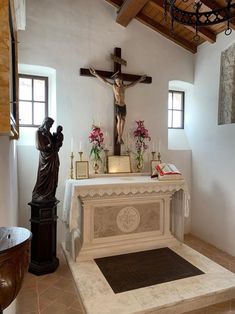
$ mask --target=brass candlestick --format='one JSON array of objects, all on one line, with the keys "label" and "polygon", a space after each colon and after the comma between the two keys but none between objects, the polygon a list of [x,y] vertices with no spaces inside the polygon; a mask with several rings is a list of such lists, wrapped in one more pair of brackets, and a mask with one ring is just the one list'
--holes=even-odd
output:
[{"label": "brass candlestick", "polygon": [[73,152],[71,152],[71,156],[70,157],[71,161],[70,168],[70,179],[74,179],[73,170],[73,162],[74,156]]},{"label": "brass candlestick", "polygon": [[105,155],[104,169],[104,173],[108,173],[108,159],[107,161],[109,150],[108,149],[104,149]]},{"label": "brass candlestick", "polygon": [[152,156],[152,160],[155,160],[155,156],[156,152],[154,151],[151,152]]},{"label": "brass candlestick", "polygon": [[127,155],[130,156],[131,152],[132,151],[128,148],[126,151]]},{"label": "brass candlestick", "polygon": [[82,161],[83,152],[81,151],[79,151],[80,161]]},{"label": "brass candlestick", "polygon": [[161,163],[161,156],[160,152],[158,152],[157,159],[158,162]]}]

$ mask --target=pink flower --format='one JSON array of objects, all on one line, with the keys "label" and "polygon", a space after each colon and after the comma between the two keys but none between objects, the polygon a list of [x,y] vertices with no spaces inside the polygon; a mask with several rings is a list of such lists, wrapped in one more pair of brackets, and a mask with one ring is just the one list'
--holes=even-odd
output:
[{"label": "pink flower", "polygon": [[104,149],[104,138],[103,133],[100,128],[94,125],[93,124],[91,132],[88,138],[89,138],[89,140],[92,145],[92,146],[91,150],[90,155],[94,155],[94,158],[97,160],[101,159],[100,156],[101,151]]},{"label": "pink flower", "polygon": [[138,121],[136,121],[137,127],[136,125],[136,129],[133,131],[133,135],[136,140],[135,147],[136,147],[137,155],[138,156],[143,154],[148,147],[148,146],[145,142],[146,140],[150,141],[151,140],[148,130],[145,128],[143,119]]}]

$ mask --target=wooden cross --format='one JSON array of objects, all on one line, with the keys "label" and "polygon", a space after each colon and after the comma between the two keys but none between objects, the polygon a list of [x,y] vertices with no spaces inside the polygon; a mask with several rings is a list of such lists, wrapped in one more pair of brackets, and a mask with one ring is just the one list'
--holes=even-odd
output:
[{"label": "wooden cross", "polygon": [[[104,78],[113,80],[112,75],[113,77],[114,73],[118,72],[122,74],[123,81],[133,82],[138,80],[140,76],[141,75],[135,75],[124,73],[121,72],[121,67],[122,65],[126,65],[126,61],[122,59],[121,54],[121,48],[116,47],[114,50],[114,54],[111,55],[111,57],[114,62],[114,68],[113,72],[109,71],[105,71],[97,70],[95,71]],[[121,153],[121,144],[116,143],[117,133],[116,127],[114,127],[114,155],[120,155]],[[85,76],[94,77],[90,72],[90,70],[86,68],[80,68],[80,74],[81,76]],[[145,80],[140,83],[152,84],[152,78],[147,76]],[[114,121],[115,121],[114,125],[116,125],[116,118],[115,109],[114,112]]]}]

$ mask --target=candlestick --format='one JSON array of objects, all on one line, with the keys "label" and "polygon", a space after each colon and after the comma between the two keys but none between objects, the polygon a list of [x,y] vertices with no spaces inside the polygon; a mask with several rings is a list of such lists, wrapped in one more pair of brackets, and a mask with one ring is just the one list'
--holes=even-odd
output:
[{"label": "candlestick", "polygon": [[131,154],[131,149],[128,147],[127,146],[126,153],[129,157]]},{"label": "candlestick", "polygon": [[70,167],[70,179],[74,179],[73,170],[73,163],[74,155],[72,151],[71,153],[71,157],[70,155],[71,160]]},{"label": "candlestick", "polygon": [[156,151],[153,151],[151,152],[152,156],[152,160],[155,160],[155,157]]},{"label": "candlestick", "polygon": [[71,138],[71,154],[73,151],[73,138]]},{"label": "candlestick", "polygon": [[108,173],[108,156],[109,150],[106,148],[105,150],[104,148],[105,156],[104,169],[104,173]]},{"label": "candlestick", "polygon": [[158,143],[158,153],[162,152],[161,151],[161,140],[159,138]]},{"label": "candlestick", "polygon": [[81,151],[79,151],[80,161],[82,161],[83,152]]},{"label": "candlestick", "polygon": [[79,152],[82,152],[82,141],[80,141],[79,146]]}]

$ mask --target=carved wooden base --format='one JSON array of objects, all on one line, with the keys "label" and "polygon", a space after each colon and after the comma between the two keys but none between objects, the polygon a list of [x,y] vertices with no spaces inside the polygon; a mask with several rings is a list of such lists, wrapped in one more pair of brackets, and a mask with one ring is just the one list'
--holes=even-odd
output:
[{"label": "carved wooden base", "polygon": [[60,202],[58,201],[47,203],[37,203],[32,201],[28,204],[31,206],[31,230],[33,235],[32,239],[31,250],[31,260],[28,271],[36,275],[42,275],[54,272],[57,268],[59,264],[59,260],[56,256],[56,245],[57,223],[57,204]]},{"label": "carved wooden base", "polygon": [[29,272],[30,272],[36,275],[41,275],[54,272],[57,268],[59,265],[59,259],[56,257],[55,257],[50,261],[48,261],[44,263],[38,263],[38,264],[34,261],[29,264]]}]

